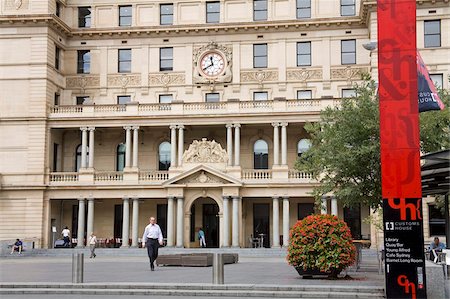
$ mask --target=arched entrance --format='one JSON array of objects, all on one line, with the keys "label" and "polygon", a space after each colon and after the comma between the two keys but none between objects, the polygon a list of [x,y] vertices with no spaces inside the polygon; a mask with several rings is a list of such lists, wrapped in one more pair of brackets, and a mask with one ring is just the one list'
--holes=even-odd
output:
[{"label": "arched entrance", "polygon": [[192,204],[190,209],[191,213],[190,217],[190,241],[193,247],[199,247],[198,232],[199,228],[202,228],[205,234],[206,242],[206,246],[209,248],[216,248],[220,247],[220,226],[219,207],[215,200],[209,197],[203,198],[197,198]]}]

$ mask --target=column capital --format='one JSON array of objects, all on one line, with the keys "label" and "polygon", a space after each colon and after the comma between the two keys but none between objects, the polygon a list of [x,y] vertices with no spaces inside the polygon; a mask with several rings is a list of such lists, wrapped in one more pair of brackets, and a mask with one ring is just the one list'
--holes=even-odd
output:
[{"label": "column capital", "polygon": [[88,127],[87,130],[91,131],[95,131],[95,127]]},{"label": "column capital", "polygon": [[274,127],[279,127],[280,125],[280,123],[278,122],[274,122],[270,124]]},{"label": "column capital", "polygon": [[122,200],[125,201],[129,200],[131,198],[127,197],[122,197]]},{"label": "column capital", "polygon": [[287,127],[288,126],[288,122],[282,122],[279,124],[283,127]]},{"label": "column capital", "polygon": [[83,131],[87,131],[88,129],[88,127],[80,127],[80,130]]},{"label": "column capital", "polygon": [[138,126],[132,126],[131,129],[135,130],[139,130],[140,127]]},{"label": "column capital", "polygon": [[123,128],[126,130],[131,130],[132,128],[132,126],[124,126]]},{"label": "column capital", "polygon": [[176,129],[177,127],[177,125],[173,124],[169,125],[169,128],[172,129]]},{"label": "column capital", "polygon": [[233,124],[229,123],[230,124],[226,124],[226,128],[232,128],[233,126]]},{"label": "column capital", "polygon": [[241,199],[241,197],[239,196],[232,196],[232,199],[237,201]]},{"label": "column capital", "polygon": [[224,195],[222,196],[223,200],[229,200],[230,196],[226,196]]},{"label": "column capital", "polygon": [[178,127],[177,125],[178,129],[182,130],[185,129],[184,125],[178,125]]},{"label": "column capital", "polygon": [[289,196],[284,196],[282,197],[284,201],[285,200],[289,201]]},{"label": "column capital", "polygon": [[89,201],[93,201],[96,199],[92,197],[88,197],[87,200]]},{"label": "column capital", "polygon": [[85,198],[84,197],[80,197],[79,196],[78,201],[85,201]]},{"label": "column capital", "polygon": [[237,123],[236,123],[232,125],[236,128],[240,128],[241,126],[241,124]]},{"label": "column capital", "polygon": [[137,197],[132,197],[131,198],[133,201],[137,201],[141,198]]},{"label": "column capital", "polygon": [[279,196],[272,196],[272,199],[276,200],[275,199],[277,200],[281,197]]}]

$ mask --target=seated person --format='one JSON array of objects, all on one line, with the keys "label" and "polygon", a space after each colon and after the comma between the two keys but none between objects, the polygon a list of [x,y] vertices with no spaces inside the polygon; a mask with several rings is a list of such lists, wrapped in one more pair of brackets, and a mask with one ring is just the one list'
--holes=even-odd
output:
[{"label": "seated person", "polygon": [[17,238],[15,243],[14,243],[12,247],[11,253],[12,255],[15,250],[16,250],[21,254],[23,247],[23,242],[18,239]]},{"label": "seated person", "polygon": [[446,248],[446,245],[444,243],[440,242],[438,237],[435,237],[433,242],[430,243],[429,247],[429,251],[436,250],[434,251],[439,251],[439,252]]}]

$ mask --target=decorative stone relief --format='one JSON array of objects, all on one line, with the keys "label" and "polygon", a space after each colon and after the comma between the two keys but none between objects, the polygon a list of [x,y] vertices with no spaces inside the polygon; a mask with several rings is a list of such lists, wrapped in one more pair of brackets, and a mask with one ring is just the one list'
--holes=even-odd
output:
[{"label": "decorative stone relief", "polygon": [[[206,45],[198,47],[194,47],[193,52],[193,83],[206,83],[210,84],[232,82],[232,47],[228,45],[220,45],[213,41],[212,41]],[[202,76],[199,67],[199,61],[202,56],[207,52],[212,50],[219,51],[225,57],[226,63],[226,67],[224,72],[220,75],[216,77],[212,78],[207,78]]]},{"label": "decorative stone relief", "polygon": [[332,68],[331,71],[331,79],[340,80],[348,80],[346,81],[357,79],[361,79],[361,74],[368,72],[368,68],[366,67],[353,67],[347,66],[349,67],[341,68]]},{"label": "decorative stone relief", "polygon": [[119,75],[108,75],[108,80],[107,78],[108,86],[115,87],[119,87],[123,88],[140,86],[141,84],[141,75],[139,74],[123,74]]},{"label": "decorative stone relief", "polygon": [[196,173],[178,182],[180,184],[198,183],[203,184],[222,184],[227,183],[227,182],[220,178],[207,172],[203,171]]},{"label": "decorative stone relief", "polygon": [[66,87],[69,88],[79,88],[84,90],[84,89],[92,87],[92,88],[99,87],[100,83],[100,77],[98,76],[86,76],[82,76],[66,77]]},{"label": "decorative stone relief", "polygon": [[155,74],[149,74],[148,81],[150,86],[163,86],[167,88],[170,85],[184,85],[185,83],[185,74],[183,73],[166,73],[162,74],[158,73],[153,73]]},{"label": "decorative stone relief", "polygon": [[21,10],[28,9],[29,7],[29,0],[7,0],[3,3],[5,3],[5,9],[8,10]]},{"label": "decorative stone relief", "polygon": [[290,81],[299,81],[303,82],[310,81],[321,80],[323,76],[323,72],[322,69],[288,69],[287,72],[287,80]]},{"label": "decorative stone relief", "polygon": [[205,137],[201,141],[195,140],[193,142],[189,147],[189,149],[184,152],[183,157],[183,163],[226,163],[228,159],[226,150],[222,149],[221,145],[213,140],[214,141],[207,141]]},{"label": "decorative stone relief", "polygon": [[255,71],[251,70],[253,71],[241,71],[240,76],[241,83],[242,82],[258,82],[259,84],[263,84],[263,82],[272,81],[277,81],[278,79],[278,71],[274,70],[261,70]]}]

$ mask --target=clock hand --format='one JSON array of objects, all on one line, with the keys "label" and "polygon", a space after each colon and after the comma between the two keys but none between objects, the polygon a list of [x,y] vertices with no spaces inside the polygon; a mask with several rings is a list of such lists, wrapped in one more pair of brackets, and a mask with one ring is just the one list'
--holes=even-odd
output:
[{"label": "clock hand", "polygon": [[203,70],[205,70],[212,66],[214,64],[211,64],[202,69]]}]

